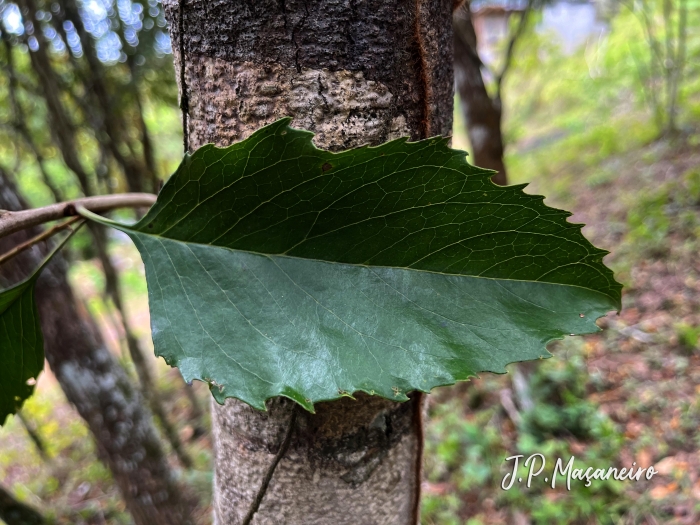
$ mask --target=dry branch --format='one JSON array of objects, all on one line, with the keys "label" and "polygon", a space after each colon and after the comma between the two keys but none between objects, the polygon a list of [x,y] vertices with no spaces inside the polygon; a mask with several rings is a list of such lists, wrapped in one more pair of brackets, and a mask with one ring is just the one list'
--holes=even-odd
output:
[{"label": "dry branch", "polygon": [[10,211],[0,210],[0,237],[28,228],[41,225],[47,222],[77,215],[77,207],[83,207],[92,212],[99,213],[119,208],[130,208],[149,207],[153,205],[157,195],[145,193],[125,193],[121,194],[87,197],[78,199],[68,202],[58,203],[44,207],[14,212]]}]

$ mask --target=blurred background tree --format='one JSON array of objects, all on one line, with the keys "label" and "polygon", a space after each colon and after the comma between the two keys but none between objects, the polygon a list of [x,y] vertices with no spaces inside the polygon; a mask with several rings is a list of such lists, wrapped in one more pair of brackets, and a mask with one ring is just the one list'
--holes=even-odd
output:
[{"label": "blurred background tree", "polygon": [[[100,2],[23,0],[17,3],[0,2],[2,25],[2,77],[0,129],[4,195],[0,207],[13,210],[14,179],[34,206],[76,197],[127,191],[156,192],[180,155],[167,150],[168,141],[162,138],[164,128],[154,125],[160,109],[177,105],[169,38],[161,5],[153,0],[142,3],[125,0],[113,4]],[[85,331],[80,325],[80,312],[75,312],[64,272],[58,276],[67,307],[58,313],[63,330],[47,330],[47,358],[67,396],[88,423],[96,439],[99,453],[111,468],[131,513],[138,523],[171,523],[189,513],[186,501],[172,483],[170,471],[150,420],[152,411],[170,446],[184,467],[191,468],[193,463],[167,411],[153,377],[152,364],[127,315],[119,276],[109,252],[109,241],[104,230],[93,226],[83,236],[79,258],[97,257],[104,277],[103,303],[110,312],[138,377],[140,390],[150,411],[143,404],[117,363],[90,367],[95,351],[104,350],[95,328]],[[82,367],[84,383],[103,384],[109,376],[116,396],[120,384],[130,404],[103,403],[105,392],[82,390],[63,371],[71,359]],[[12,261],[2,268],[6,285],[13,268],[36,266],[42,253],[35,253],[33,257]],[[200,403],[189,387],[182,387],[188,395],[197,433],[202,434]],[[127,437],[99,423],[99,419],[121,421],[129,427],[146,429],[142,432],[130,431]],[[43,301],[56,305],[57,298],[43,297]],[[77,322],[72,339],[65,336]],[[126,439],[131,443],[126,447],[118,441]],[[173,506],[174,513],[158,502]],[[139,470],[141,478],[145,485],[138,487]]]},{"label": "blurred background tree", "polygon": [[[499,2],[477,1],[472,3],[467,0],[454,10],[453,22],[454,36],[455,87],[460,100],[466,131],[473,155],[472,160],[474,164],[497,171],[492,180],[499,185],[507,185],[507,172],[504,160],[504,144],[502,127],[503,117],[503,101],[502,90],[503,82],[513,61],[517,43],[526,30],[531,11],[540,6],[541,1],[529,0],[525,3],[511,1]],[[476,27],[480,27],[481,39],[494,39],[493,33],[503,32],[507,43],[496,72],[493,68],[493,56],[488,63],[483,61],[479,53],[480,47]],[[484,20],[501,25],[500,29],[489,29]],[[511,18],[516,18],[513,28],[509,28]],[[474,18],[478,23],[475,28]]]},{"label": "blurred background tree", "polygon": [[689,5],[696,10],[700,8],[700,4],[691,0],[643,0],[638,2],[624,4],[638,19],[644,31],[644,39],[647,48],[645,56],[639,57],[637,64],[639,78],[646,100],[654,114],[655,122],[661,134],[675,135],[679,132],[677,116],[679,97],[683,92],[683,86],[687,57],[688,23]]}]

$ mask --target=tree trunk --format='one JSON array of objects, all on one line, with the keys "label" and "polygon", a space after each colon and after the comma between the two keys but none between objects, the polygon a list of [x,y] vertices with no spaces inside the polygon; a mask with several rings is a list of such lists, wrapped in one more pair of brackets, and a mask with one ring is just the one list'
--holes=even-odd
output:
[{"label": "tree trunk", "polygon": [[[95,439],[99,457],[107,463],[124,498],[128,509],[137,525],[177,525],[189,523],[192,504],[184,495],[173,479],[150,415],[140,394],[132,385],[125,372],[103,344],[96,326],[84,311],[79,310],[67,280],[65,264],[59,253],[43,272],[36,286],[36,298],[43,332],[46,357],[67,398],[76,408],[88,425]],[[3,264],[0,287],[17,282],[40,263],[47,251],[34,247]],[[17,210],[26,208],[13,186],[4,174],[0,172],[0,209]],[[0,254],[36,234],[36,231],[23,231],[0,239]]]},{"label": "tree trunk", "polygon": [[[120,153],[121,131],[124,126],[114,109],[103,78],[104,69],[97,56],[92,37],[88,34],[79,15],[77,4],[72,0],[61,0],[68,20],[72,20],[82,44],[88,64],[87,72],[90,79],[88,93],[98,109],[89,112],[89,104],[85,111],[91,113],[96,125],[95,133],[99,136],[99,130],[104,130],[101,143],[122,167],[129,191],[140,192],[147,182],[146,172],[135,158],[127,158]],[[77,135],[78,129],[71,119],[70,112],[61,99],[60,79],[51,60],[48,40],[38,31],[36,35],[40,45],[30,55],[33,69],[36,74],[52,123],[52,132],[66,165],[76,175],[85,196],[94,195],[96,187],[79,155]],[[116,271],[107,252],[107,238],[103,228],[95,224],[89,224],[95,246],[99,255],[105,276],[106,290],[113,301],[124,329],[127,345],[139,377],[143,393],[153,412],[159,420],[166,436],[176,454],[186,468],[191,468],[192,461],[180,440],[175,427],[168,419],[161,398],[153,381],[141,348],[129,325],[124,309]],[[39,27],[38,8],[35,0],[19,0],[25,17]]]},{"label": "tree trunk", "polygon": [[481,70],[482,64],[477,52],[477,40],[469,9],[468,2],[454,12],[454,57],[455,81],[460,100],[468,136],[473,152],[472,162],[477,166],[494,170],[498,172],[492,179],[496,184],[507,185],[507,174],[503,158],[504,148],[501,127],[502,112],[500,96],[493,99],[489,96],[484,83]]},{"label": "tree trunk", "polygon": [[[294,126],[314,131],[317,146],[335,151],[409,135],[412,139],[451,134],[453,86],[452,61],[451,0],[263,0],[214,1],[172,0],[164,2],[170,23],[188,146],[191,150],[209,141],[222,146],[243,139],[259,127],[289,114]],[[231,398],[223,406],[213,405],[215,469],[214,512],[218,525],[255,524],[412,525],[418,523],[422,451],[422,396],[416,394],[405,404],[359,394],[357,398],[318,404],[313,416],[286,399],[271,400],[265,414]]]}]

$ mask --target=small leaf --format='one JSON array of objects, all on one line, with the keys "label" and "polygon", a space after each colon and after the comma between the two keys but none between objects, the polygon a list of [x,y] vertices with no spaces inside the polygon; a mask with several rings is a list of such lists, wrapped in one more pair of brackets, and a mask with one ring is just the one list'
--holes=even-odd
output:
[{"label": "small leaf", "polygon": [[464,152],[449,149],[446,139],[437,138],[411,143],[403,139],[333,154],[316,148],[309,132],[289,128],[290,119],[283,119],[259,130],[246,140],[223,149],[208,144],[185,158],[146,216],[132,228],[83,212],[87,216],[122,229],[135,241],[145,263],[155,351],[170,364],[179,367],[185,379],[206,381],[218,402],[233,396],[263,410],[265,399],[282,394],[312,411],[314,403],[363,392],[403,401],[411,390],[427,391],[486,371],[504,372],[506,364],[545,357],[549,340],[598,330],[594,320],[620,305],[620,286],[601,261],[606,252],[592,246],[580,233],[581,226],[566,222],[569,213],[544,206],[541,197],[525,194],[521,186],[499,187],[490,182],[492,172],[467,165]]},{"label": "small leaf", "polygon": [[16,286],[0,292],[0,425],[4,423],[7,416],[16,413],[26,399],[32,395],[34,388],[33,384],[28,384],[29,379],[36,379],[43,368],[44,358],[43,341],[34,295],[35,278],[31,278]]},{"label": "small leaf", "polygon": [[42,270],[78,228],[75,228],[72,233],[65,237],[32,274],[29,278],[10,288],[0,291],[0,426],[3,425],[8,415],[15,414],[33,393],[37,377],[43,369],[44,361],[44,353],[43,338],[34,293],[36,282]]}]

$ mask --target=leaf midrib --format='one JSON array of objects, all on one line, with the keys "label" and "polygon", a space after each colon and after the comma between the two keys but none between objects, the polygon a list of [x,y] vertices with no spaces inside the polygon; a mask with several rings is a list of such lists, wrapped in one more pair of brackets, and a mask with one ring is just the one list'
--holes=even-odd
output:
[{"label": "leaf midrib", "polygon": [[[524,279],[516,279],[465,274],[447,273],[401,266],[370,265],[335,261],[305,257],[301,257],[284,254],[272,254],[230,247],[176,239],[133,229],[113,221],[109,221],[110,225],[130,234],[144,235],[150,237],[173,242],[199,246],[207,248],[217,248],[233,252],[240,252],[272,259],[276,257],[304,261],[308,261],[370,269],[375,268],[393,269],[453,277],[463,277],[496,281],[545,284],[547,285],[581,289],[607,298],[616,303],[615,299],[607,294],[584,286]],[[564,265],[548,271],[550,273],[560,268],[577,264],[581,264],[591,268],[589,264],[576,262]]]}]

